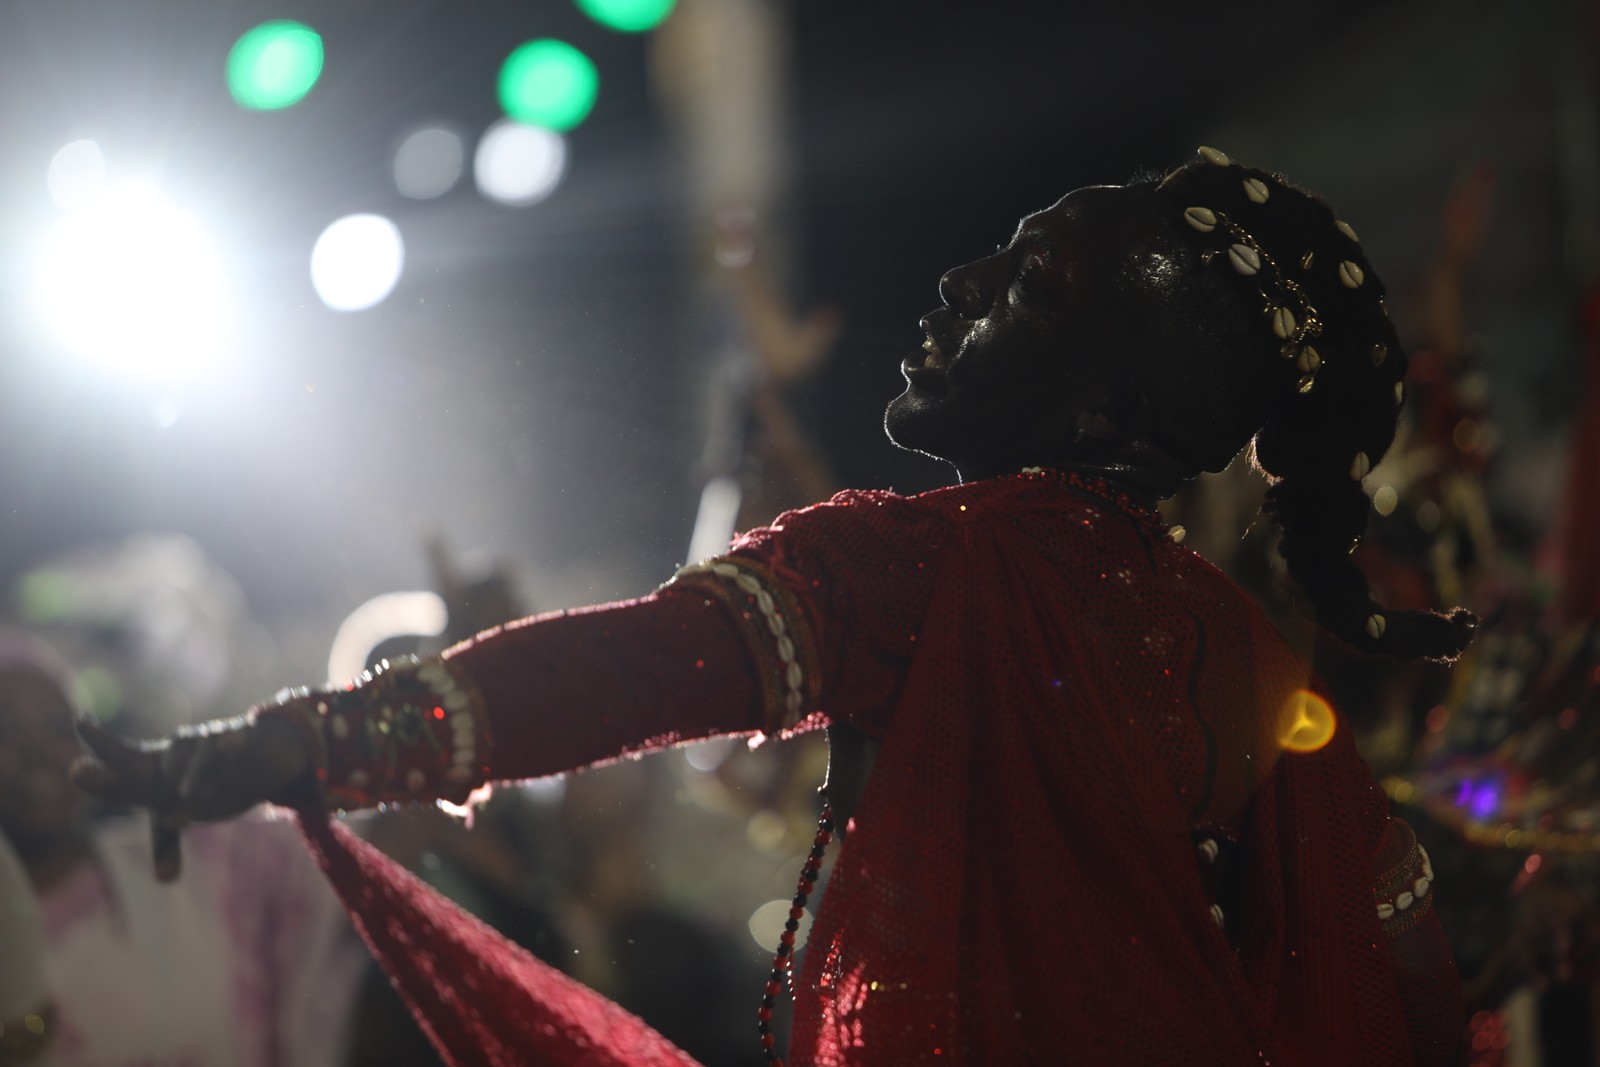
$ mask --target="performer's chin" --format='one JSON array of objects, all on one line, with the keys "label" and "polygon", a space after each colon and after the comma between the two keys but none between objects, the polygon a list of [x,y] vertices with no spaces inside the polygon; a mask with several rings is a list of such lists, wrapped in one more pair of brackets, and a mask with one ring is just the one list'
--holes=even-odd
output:
[{"label": "performer's chin", "polygon": [[904,392],[890,401],[885,411],[884,422],[885,431],[891,442],[899,448],[920,453],[937,459],[943,458],[938,451],[938,435],[939,413],[933,398],[919,394],[914,385],[908,385]]}]

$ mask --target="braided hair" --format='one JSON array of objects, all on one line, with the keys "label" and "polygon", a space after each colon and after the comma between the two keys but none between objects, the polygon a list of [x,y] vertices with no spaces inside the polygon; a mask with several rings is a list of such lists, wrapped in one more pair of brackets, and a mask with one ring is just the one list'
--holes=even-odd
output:
[{"label": "braided hair", "polygon": [[1199,254],[1198,296],[1210,304],[1212,356],[1264,373],[1247,384],[1263,404],[1252,405],[1254,461],[1269,479],[1265,508],[1283,532],[1279,549],[1319,624],[1358,649],[1409,659],[1453,660],[1467,645],[1478,620],[1461,607],[1445,613],[1388,610],[1377,603],[1351,556],[1365,531],[1369,502],[1360,482],[1394,441],[1408,359],[1384,306],[1385,289],[1353,231],[1322,199],[1276,175],[1234,163],[1218,151],[1202,148],[1201,159],[1171,171],[1156,188],[1173,206],[1173,216]]}]

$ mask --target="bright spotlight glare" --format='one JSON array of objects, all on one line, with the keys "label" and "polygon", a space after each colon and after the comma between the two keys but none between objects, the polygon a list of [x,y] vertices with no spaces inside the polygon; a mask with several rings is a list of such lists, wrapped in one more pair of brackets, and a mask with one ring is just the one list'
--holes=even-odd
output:
[{"label": "bright spotlight glare", "polygon": [[510,206],[527,206],[545,199],[553,192],[564,174],[567,156],[565,139],[552,130],[503,119],[490,126],[479,141],[474,160],[474,177],[480,192],[488,198]]},{"label": "bright spotlight glare", "polygon": [[415,199],[429,199],[442,195],[454,186],[463,171],[464,151],[461,138],[452,131],[440,128],[423,128],[414,132],[403,141],[396,152],[394,162],[394,178],[397,190],[404,196]]},{"label": "bright spotlight glare", "polygon": [[396,225],[388,219],[374,214],[355,214],[338,219],[327,227],[315,242],[310,263],[312,282],[319,296],[328,307],[342,312],[369,309],[384,300],[397,284],[403,267],[404,251],[401,235]]},{"label": "bright spotlight glare", "polygon": [[107,368],[139,378],[158,378],[196,369],[220,353],[228,317],[228,296],[222,260],[197,224],[150,189],[114,190],[66,219],[48,235],[40,254],[33,297],[43,325],[66,348]]},{"label": "bright spotlight glare", "polygon": [[74,211],[90,205],[103,192],[106,175],[105,162],[100,148],[95,141],[86,139],[70,142],[57,151],[50,162],[47,174],[47,188],[52,199],[61,210]]}]

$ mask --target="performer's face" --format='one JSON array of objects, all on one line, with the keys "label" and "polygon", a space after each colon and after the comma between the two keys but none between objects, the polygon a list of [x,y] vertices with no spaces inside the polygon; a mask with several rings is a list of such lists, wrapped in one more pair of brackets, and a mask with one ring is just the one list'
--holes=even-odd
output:
[{"label": "performer's face", "polygon": [[1159,316],[1170,301],[1185,253],[1167,218],[1172,209],[1147,187],[1092,187],[1073,192],[1049,208],[1024,218],[1009,243],[992,255],[947,272],[938,284],[943,306],[921,320],[928,340],[901,363],[907,389],[888,406],[884,425],[897,445],[951,461],[968,477],[981,477],[1067,457],[1088,412],[1107,402],[1112,387],[1133,377],[1132,362],[1148,362],[1151,346],[1140,344],[1152,316]]},{"label": "performer's face", "polygon": [[58,684],[44,673],[29,667],[9,667],[0,671],[0,829],[9,835],[20,852],[70,830],[85,811],[87,798],[70,782],[69,768],[81,751],[74,728],[74,710]]}]

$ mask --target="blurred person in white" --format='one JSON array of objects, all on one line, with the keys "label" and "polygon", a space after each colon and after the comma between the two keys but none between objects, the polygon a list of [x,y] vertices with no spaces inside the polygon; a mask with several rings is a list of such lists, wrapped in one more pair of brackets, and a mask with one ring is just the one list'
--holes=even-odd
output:
[{"label": "blurred person in white", "polygon": [[259,811],[237,824],[219,824],[196,836],[187,877],[168,886],[155,879],[146,815],[91,817],[91,800],[70,783],[69,769],[79,754],[67,667],[48,646],[25,635],[0,633],[0,825],[33,887],[44,932],[44,977],[55,1002],[50,1053],[58,1067],[332,1067],[345,1061],[349,1014],[366,955],[330,889],[298,840],[296,825]]},{"label": "blurred person in white", "polygon": [[42,926],[25,869],[0,835],[0,1067],[49,1067],[48,1046],[53,1036],[53,1007],[43,973],[44,938]]}]

